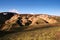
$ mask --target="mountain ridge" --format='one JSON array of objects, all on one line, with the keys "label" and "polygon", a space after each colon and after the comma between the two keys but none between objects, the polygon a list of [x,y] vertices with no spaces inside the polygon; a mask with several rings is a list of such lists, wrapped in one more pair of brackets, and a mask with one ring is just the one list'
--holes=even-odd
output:
[{"label": "mountain ridge", "polygon": [[0,26],[0,30],[3,31],[9,31],[12,27],[15,28],[14,25],[16,26],[17,25],[16,29],[18,27],[22,27],[24,30],[25,26],[29,26],[28,27],[32,25],[47,24],[54,24],[60,22],[60,21],[57,20],[57,16],[53,16],[46,14],[22,14],[11,12],[1,12],[0,15],[0,23],[1,21]]}]

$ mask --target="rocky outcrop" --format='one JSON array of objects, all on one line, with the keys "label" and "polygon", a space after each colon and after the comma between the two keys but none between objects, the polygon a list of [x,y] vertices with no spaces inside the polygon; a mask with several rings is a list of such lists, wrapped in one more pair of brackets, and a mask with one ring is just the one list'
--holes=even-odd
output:
[{"label": "rocky outcrop", "polygon": [[4,21],[6,22],[2,25],[2,29],[0,30],[6,30],[7,28],[7,31],[11,29],[9,28],[11,28],[13,24],[15,24],[18,19],[19,15],[17,14],[15,14],[15,15],[10,18],[11,19]]},{"label": "rocky outcrop", "polygon": [[59,22],[58,21],[48,15],[41,15],[37,17],[41,18],[51,24],[55,23]]}]

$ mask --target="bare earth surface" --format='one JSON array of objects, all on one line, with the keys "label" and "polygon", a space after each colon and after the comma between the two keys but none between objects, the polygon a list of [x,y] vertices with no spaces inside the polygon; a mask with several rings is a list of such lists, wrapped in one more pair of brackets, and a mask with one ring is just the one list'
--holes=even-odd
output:
[{"label": "bare earth surface", "polygon": [[3,37],[0,37],[0,40],[60,40],[60,26],[55,26],[57,27],[50,27],[37,29],[28,31],[17,32],[4,35]]}]

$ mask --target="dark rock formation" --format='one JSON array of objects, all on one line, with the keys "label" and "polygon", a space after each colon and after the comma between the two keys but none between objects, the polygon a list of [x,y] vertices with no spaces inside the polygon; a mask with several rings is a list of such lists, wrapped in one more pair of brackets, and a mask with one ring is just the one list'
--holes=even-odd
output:
[{"label": "dark rock formation", "polygon": [[8,20],[13,16],[14,16],[15,13],[9,12],[1,12],[0,15],[0,26],[5,23],[6,20]]}]

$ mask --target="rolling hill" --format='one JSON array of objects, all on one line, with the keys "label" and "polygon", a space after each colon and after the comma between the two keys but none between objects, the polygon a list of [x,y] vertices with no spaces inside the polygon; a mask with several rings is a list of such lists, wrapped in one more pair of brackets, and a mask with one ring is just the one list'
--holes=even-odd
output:
[{"label": "rolling hill", "polygon": [[[59,37],[60,33],[60,16],[54,16],[46,14],[21,14],[10,12],[1,12],[0,15],[0,29],[1,33],[0,31],[1,36],[0,34],[0,40],[60,40],[60,35]],[[31,37],[30,38],[30,36],[31,36]]]}]

